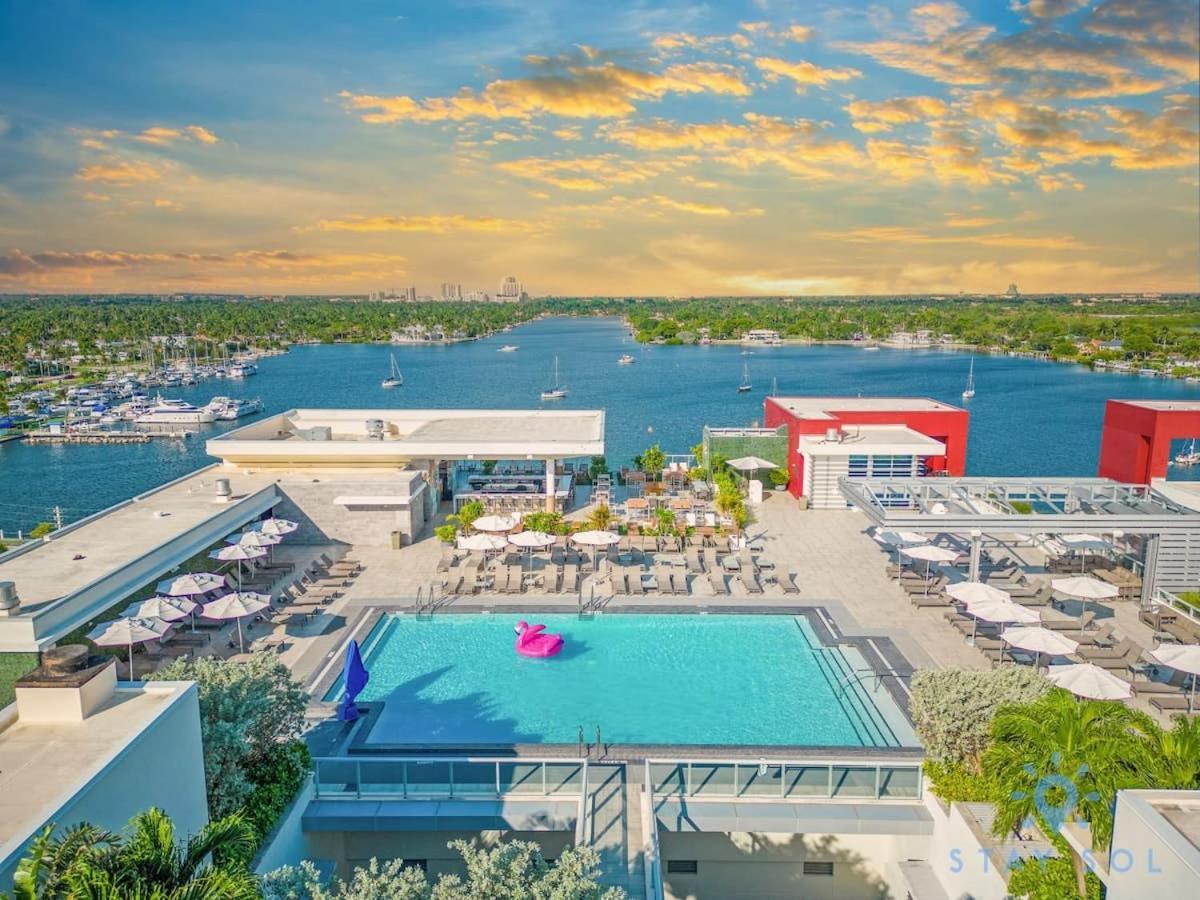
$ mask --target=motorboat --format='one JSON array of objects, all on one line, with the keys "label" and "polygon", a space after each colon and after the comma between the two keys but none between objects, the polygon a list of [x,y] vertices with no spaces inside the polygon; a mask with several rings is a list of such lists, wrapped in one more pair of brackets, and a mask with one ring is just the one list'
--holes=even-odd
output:
[{"label": "motorboat", "polygon": [[209,424],[214,422],[216,417],[210,410],[197,407],[183,400],[164,399],[159,397],[153,406],[135,418],[136,424],[151,425],[176,424]]},{"label": "motorboat", "polygon": [[263,411],[263,402],[259,399],[232,398],[221,396],[216,396],[204,408],[213,413],[217,420],[231,421]]},{"label": "motorboat", "polygon": [[618,360],[618,365],[630,365],[634,363],[635,359],[632,355],[628,354],[623,354]]},{"label": "motorboat", "polygon": [[257,374],[258,370],[255,364],[248,362],[245,362],[232,365],[228,368],[227,373],[228,377],[238,379],[248,377]]},{"label": "motorboat", "polygon": [[499,348],[499,352],[504,352],[506,353],[515,352],[520,348],[516,345],[507,344]]}]

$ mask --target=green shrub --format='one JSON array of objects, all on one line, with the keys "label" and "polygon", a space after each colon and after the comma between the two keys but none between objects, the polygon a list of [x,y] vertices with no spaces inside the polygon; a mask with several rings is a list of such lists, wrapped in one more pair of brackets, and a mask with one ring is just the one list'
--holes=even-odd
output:
[{"label": "green shrub", "polygon": [[1003,705],[1033,702],[1048,692],[1052,686],[1040,673],[1024,666],[1005,666],[994,670],[974,670],[952,669],[919,671],[913,676],[910,709],[917,733],[925,747],[928,758],[934,761],[965,764],[972,769],[978,769],[978,759],[989,743],[989,731],[994,714]]},{"label": "green shrub", "polygon": [[782,468],[777,468],[770,471],[770,480],[775,487],[784,487],[790,482],[790,475],[786,469]]},{"label": "green shrub", "polygon": [[454,544],[458,531],[454,524],[443,524],[443,525],[435,527],[434,532],[435,536],[441,541],[448,544]]},{"label": "green shrub", "polygon": [[310,753],[303,740],[295,739],[274,746],[254,760],[247,773],[253,788],[245,804],[244,815],[253,828],[260,843],[270,834],[279,818],[303,785],[312,764]]},{"label": "green shrub", "polygon": [[[1045,857],[1038,859],[1029,859],[1013,866],[1007,887],[1010,895],[1028,900],[1059,900],[1078,896],[1075,873],[1071,861],[1060,857]],[[1101,900],[1103,893],[1101,882],[1093,872],[1087,872],[1087,900]]]},{"label": "green shrub", "polygon": [[946,802],[993,802],[997,795],[997,786],[986,774],[977,773],[964,764],[957,762],[938,762],[926,760],[924,770],[934,793]]},{"label": "green shrub", "polygon": [[526,514],[523,519],[523,524],[527,530],[544,532],[550,534],[562,535],[567,533],[567,525],[561,513],[543,511]]},{"label": "green shrub", "polygon": [[28,535],[33,539],[40,539],[52,533],[55,529],[51,523],[42,521],[36,524]]}]

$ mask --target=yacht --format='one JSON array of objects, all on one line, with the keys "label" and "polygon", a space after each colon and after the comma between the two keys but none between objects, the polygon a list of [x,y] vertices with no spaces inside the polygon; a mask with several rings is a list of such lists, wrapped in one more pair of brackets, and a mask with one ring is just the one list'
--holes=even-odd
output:
[{"label": "yacht", "polygon": [[974,380],[974,362],[972,358],[970,363],[969,372],[966,387],[962,393],[963,400],[974,398],[976,392]]},{"label": "yacht", "polygon": [[381,382],[382,388],[391,388],[403,386],[403,377],[394,354],[390,354],[390,375]]},{"label": "yacht", "polygon": [[511,352],[515,352],[520,348],[516,345],[507,344],[499,348],[499,352],[503,352],[507,353]]},{"label": "yacht", "polygon": [[554,356],[554,384],[553,388],[542,391],[540,395],[542,401],[549,401],[563,399],[568,396],[568,391],[560,386],[559,378],[558,357]]},{"label": "yacht", "polygon": [[217,395],[204,408],[213,414],[217,420],[231,421],[263,411],[263,404],[260,399],[231,398]]},{"label": "yacht", "polygon": [[197,407],[183,400],[164,399],[159,397],[154,405],[135,419],[135,423],[146,425],[179,424],[206,424],[213,423],[216,417],[210,410]]},{"label": "yacht", "polygon": [[251,376],[257,374],[258,369],[255,364],[248,362],[235,364],[230,366],[227,371],[228,377],[239,379]]},{"label": "yacht", "polygon": [[752,382],[751,384],[748,368],[748,364],[744,364],[743,369],[743,374],[741,383],[737,386],[737,392],[742,393],[748,392],[752,390]]},{"label": "yacht", "polygon": [[629,365],[634,363],[635,359],[632,355],[628,354],[623,354],[618,360],[618,365]]},{"label": "yacht", "polygon": [[1200,465],[1200,451],[1197,450],[1197,443],[1194,438],[1186,450],[1176,455],[1171,462],[1174,465],[1182,467],[1188,467]]}]

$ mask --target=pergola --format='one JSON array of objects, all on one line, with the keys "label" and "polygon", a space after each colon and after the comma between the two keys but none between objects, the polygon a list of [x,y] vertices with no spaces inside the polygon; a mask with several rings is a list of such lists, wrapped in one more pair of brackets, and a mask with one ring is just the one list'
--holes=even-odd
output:
[{"label": "pergola", "polygon": [[[976,478],[852,479],[843,477],[838,483],[843,496],[877,525],[888,530],[962,533],[971,537],[971,578],[978,577],[980,539],[984,533],[1028,535],[1081,532],[1139,534],[1146,538],[1143,580],[1143,601],[1153,597],[1165,567],[1189,579],[1200,573],[1200,513],[1175,502],[1150,487],[1098,478]],[[1159,558],[1165,540],[1170,559]]]}]

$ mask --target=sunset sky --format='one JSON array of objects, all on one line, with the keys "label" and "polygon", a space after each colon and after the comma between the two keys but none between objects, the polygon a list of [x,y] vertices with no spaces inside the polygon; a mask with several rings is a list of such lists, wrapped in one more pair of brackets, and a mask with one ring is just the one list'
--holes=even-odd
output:
[{"label": "sunset sky", "polygon": [[1024,291],[1200,290],[1197,0],[989,0],[985,2],[779,2],[644,3],[517,0],[262,0],[169,2],[0,0],[0,291],[110,291],[357,292],[407,286],[432,294],[444,280],[494,292],[505,275],[516,275],[532,294],[828,294],[1002,291],[1012,281]]}]

